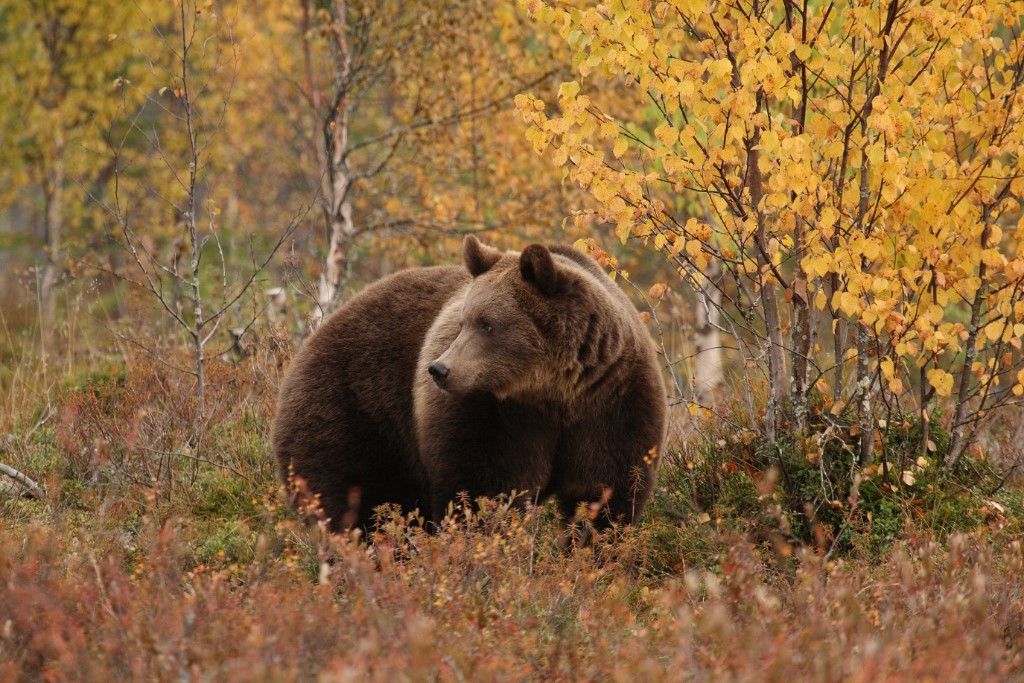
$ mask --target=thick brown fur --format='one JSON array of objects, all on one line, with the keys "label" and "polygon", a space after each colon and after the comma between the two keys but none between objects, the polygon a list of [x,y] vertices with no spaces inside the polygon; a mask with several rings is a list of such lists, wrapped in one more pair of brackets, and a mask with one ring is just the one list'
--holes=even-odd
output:
[{"label": "thick brown fur", "polygon": [[494,496],[515,490],[538,502],[554,495],[568,520],[582,502],[601,509],[594,521],[599,527],[614,519],[628,523],[639,516],[652,490],[666,423],[665,391],[649,335],[631,302],[592,259],[566,246],[531,245],[522,252],[498,252],[468,236],[464,245],[465,268],[428,268],[402,272],[374,284],[327,319],[296,356],[282,386],[272,440],[283,477],[291,470],[317,492],[334,529],[366,523],[372,507],[387,502],[418,508],[430,519],[439,522],[458,493]]}]

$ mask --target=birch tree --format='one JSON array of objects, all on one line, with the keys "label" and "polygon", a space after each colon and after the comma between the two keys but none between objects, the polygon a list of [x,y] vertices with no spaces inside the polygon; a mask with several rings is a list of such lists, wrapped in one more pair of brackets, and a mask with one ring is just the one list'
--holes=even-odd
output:
[{"label": "birch tree", "polygon": [[[131,268],[111,273],[149,295],[163,313],[187,336],[192,352],[192,366],[174,368],[194,376],[196,405],[192,438],[198,440],[206,415],[206,367],[209,345],[227,318],[305,216],[300,206],[293,220],[279,228],[269,248],[260,256],[252,255],[250,264],[240,275],[230,271],[221,238],[220,209],[217,203],[215,179],[210,177],[216,145],[230,110],[240,51],[229,24],[212,10],[211,5],[185,1],[175,6],[170,14],[149,14],[140,9],[151,28],[156,42],[143,48],[151,60],[150,68],[164,84],[151,91],[143,84],[121,83],[122,87],[138,89],[144,104],[139,109],[126,111],[125,132],[111,151],[115,168],[111,201],[94,197],[114,223],[109,236],[128,254]],[[158,232],[164,232],[160,217],[170,214],[177,218],[171,232],[181,247],[168,256],[156,248]],[[162,118],[161,125],[144,125],[142,121],[155,110]],[[138,165],[147,170],[140,175],[135,169]]]},{"label": "birch tree", "polygon": [[[954,468],[984,419],[996,408],[1019,404],[1024,393],[1021,348],[1024,331],[1024,224],[1020,201],[1024,185],[1024,45],[1021,2],[961,0],[925,5],[905,0],[815,3],[780,0],[732,2],[630,0],[581,8],[529,0],[520,4],[541,23],[558,29],[572,51],[577,78],[562,84],[555,113],[541,99],[525,94],[516,101],[532,142],[592,195],[622,241],[639,241],[663,254],[692,286],[701,288],[707,266],[716,262],[727,278],[722,317],[743,330],[748,357],[757,359],[770,391],[763,433],[774,442],[791,416],[803,431],[811,392],[824,404],[820,419],[846,425],[859,441],[859,460],[871,460],[881,414],[919,414],[927,423],[940,401],[948,402],[952,442],[945,466]],[[588,78],[594,73],[623,78],[635,88],[639,116],[623,121],[603,111],[600,92],[587,91]],[[706,206],[710,220],[681,219],[668,199],[675,193],[691,194]]]},{"label": "birch tree", "polygon": [[[306,109],[307,135],[314,150],[326,247],[323,267],[316,286],[313,326],[338,305],[353,264],[353,249],[359,240],[388,230],[476,231],[499,225],[484,218],[485,208],[494,204],[473,195],[474,218],[468,221],[440,218],[428,207],[390,211],[357,214],[357,196],[377,193],[373,186],[382,182],[417,191],[401,178],[420,176],[429,203],[451,193],[455,184],[499,186],[514,163],[490,163],[506,150],[486,146],[475,129],[510,107],[515,94],[525,87],[537,87],[552,74],[544,49],[525,54],[515,43],[526,40],[531,27],[514,21],[514,14],[479,0],[456,4],[429,0],[410,13],[406,4],[394,1],[336,0],[325,3],[301,0],[302,60],[300,96]],[[416,159],[417,153],[454,159],[466,151],[462,144],[434,144],[462,126],[472,127],[470,179],[421,176],[416,169],[441,166],[436,159]],[[501,40],[493,38],[494,25],[504,28]],[[504,58],[507,52],[522,55],[518,61]],[[523,176],[534,166],[528,161]]]}]

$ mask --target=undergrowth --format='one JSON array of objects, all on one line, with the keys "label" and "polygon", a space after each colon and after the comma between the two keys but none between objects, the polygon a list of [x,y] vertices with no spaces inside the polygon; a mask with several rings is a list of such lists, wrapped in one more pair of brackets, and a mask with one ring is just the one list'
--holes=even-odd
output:
[{"label": "undergrowth", "polygon": [[928,451],[920,453],[922,423],[919,416],[898,417],[882,423],[875,436],[877,458],[862,465],[856,457],[859,436],[856,427],[841,427],[826,420],[819,411],[806,440],[790,434],[773,443],[765,442],[754,428],[716,419],[699,420],[696,427],[697,436],[669,455],[669,466],[661,470],[661,513],[711,523],[722,529],[744,530],[753,537],[782,547],[808,545],[829,557],[850,555],[869,560],[884,555],[907,530],[940,538],[955,532],[996,532],[1020,534],[1024,517],[1024,493],[1019,486],[1007,486],[1007,479],[988,459],[964,458],[953,472],[943,472],[941,467],[949,442],[948,432],[935,419],[929,426]]},{"label": "undergrowth", "polygon": [[143,354],[67,377],[50,407],[25,405],[17,423],[35,426],[6,438],[3,459],[47,488],[41,501],[0,491],[0,680],[592,680],[832,680],[921,679],[1004,680],[1024,675],[1024,551],[1020,543],[1021,491],[987,460],[971,458],[949,476],[937,469],[948,440],[937,421],[930,425],[934,451],[911,453],[921,425],[912,419],[889,420],[876,463],[854,464],[856,433],[834,429],[826,439],[765,444],[752,429],[720,420],[696,420],[691,436],[672,444],[662,461],[658,489],[640,525],[610,530],[589,547],[561,552],[557,517],[550,507],[520,509],[501,501],[481,501],[431,534],[398,510],[382,508],[370,543],[305,525],[287,508],[267,444],[274,397],[287,349],[269,339],[244,359],[214,359],[210,365],[209,416],[197,424],[189,382]]}]

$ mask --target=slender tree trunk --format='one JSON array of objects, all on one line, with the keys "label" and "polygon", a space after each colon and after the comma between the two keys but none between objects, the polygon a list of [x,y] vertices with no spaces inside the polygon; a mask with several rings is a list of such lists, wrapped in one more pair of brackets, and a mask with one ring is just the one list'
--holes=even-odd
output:
[{"label": "slender tree trunk", "polygon": [[[860,436],[858,458],[860,464],[865,465],[872,459],[874,443],[874,420],[872,394],[872,379],[870,371],[870,332],[864,323],[858,320],[855,326],[856,331],[857,369],[856,381]],[[865,227],[868,216],[870,197],[870,178],[871,166],[866,146],[862,153],[860,173],[859,202],[854,234],[868,238],[870,230]],[[866,123],[871,114],[872,103],[865,103],[865,110],[861,130],[865,140],[870,144],[871,140]],[[870,265],[866,258],[862,257],[861,272],[868,272]],[[884,51],[881,60],[885,60]]]},{"label": "slender tree trunk", "polygon": [[186,218],[189,237],[190,269],[190,282],[194,321],[190,331],[193,341],[195,372],[197,383],[196,391],[197,407],[195,436],[198,437],[200,423],[204,418],[206,410],[205,399],[204,316],[200,274],[201,246],[198,234],[196,213],[197,207],[196,194],[200,152],[198,144],[198,135],[193,118],[192,100],[190,90],[190,77],[188,71],[188,54],[192,43],[188,36],[186,16],[186,2],[181,4],[181,36],[182,40],[181,73],[183,94],[182,101],[189,142],[190,161],[189,168],[189,179],[186,208],[187,213]]},{"label": "slender tree trunk", "polygon": [[348,14],[347,5],[343,0],[335,0],[332,6],[333,31],[330,48],[334,69],[332,107],[323,123],[325,173],[322,186],[329,244],[328,251],[317,289],[317,305],[311,323],[314,328],[338,305],[343,282],[348,274],[350,249],[356,232],[353,220],[350,194],[353,178],[348,162],[349,140],[349,121],[348,100],[352,60],[347,31]]},{"label": "slender tree trunk", "polygon": [[[808,430],[807,413],[811,356],[814,351],[814,313],[809,300],[807,275],[802,266],[800,257],[804,252],[806,241],[806,223],[798,217],[794,232],[794,252],[797,256],[792,287],[792,369],[790,398],[795,429],[798,435],[806,436]],[[794,51],[791,55],[793,70],[800,73],[801,93],[799,103],[794,105],[794,118],[798,124],[798,132],[802,134],[805,130],[809,92],[807,68]],[[800,14],[800,42],[805,45],[808,41],[807,8],[808,0],[803,0],[803,8]],[[796,18],[796,3],[788,0],[784,3],[787,28],[793,29]]]},{"label": "slender tree trunk", "polygon": [[[857,322],[857,342],[858,358],[857,383],[859,392],[860,434],[859,461],[865,465],[872,457],[874,445],[874,418],[872,400],[872,382],[868,355],[870,335],[863,323]],[[878,55],[878,68],[874,82],[869,86],[860,120],[862,138],[870,144],[871,138],[866,123],[872,115],[874,98],[878,95],[887,76],[891,56],[890,52],[892,45],[890,38],[892,29],[903,5],[899,0],[892,0],[888,7],[885,23],[880,30],[881,45]],[[871,168],[866,145],[862,152],[859,205],[856,226],[857,232],[868,237],[864,230],[869,208]],[[867,272],[866,263],[862,263],[861,272]]]},{"label": "slender tree trunk", "polygon": [[[777,295],[778,285],[771,279],[772,275],[764,274],[761,278],[762,311],[765,319],[768,359],[769,397],[766,415],[766,436],[769,441],[776,441],[786,398],[786,368],[781,315]],[[759,165],[759,131],[748,142],[748,167],[751,204],[757,219],[757,231],[755,235],[758,249],[758,261],[762,266],[770,264],[771,253],[766,235],[765,219],[760,206],[763,195],[763,181]]]},{"label": "slender tree trunk", "polygon": [[200,285],[200,246],[194,212],[195,204],[193,191],[190,190],[188,226],[190,241],[190,261],[191,271],[190,275],[191,295],[193,302],[194,323],[191,332],[193,339],[195,370],[197,382],[196,394],[197,402],[197,421],[201,421],[205,413],[205,368],[203,328],[205,322],[203,318],[203,310]]},{"label": "slender tree trunk", "polygon": [[350,201],[346,200],[341,203],[337,216],[331,216],[329,246],[324,269],[321,274],[317,292],[317,307],[313,317],[313,327],[317,327],[324,317],[330,314],[339,303],[342,283],[347,277],[347,270],[349,266],[349,253],[355,232]]},{"label": "slender tree trunk", "polygon": [[694,375],[694,399],[701,405],[708,406],[714,403],[715,391],[723,382],[722,345],[719,324],[720,311],[722,303],[721,282],[721,271],[717,262],[712,262],[705,271],[705,286],[698,291],[695,314],[696,340],[696,347]]},{"label": "slender tree trunk", "polygon": [[778,431],[781,425],[782,414],[785,409],[786,391],[786,368],[780,310],[776,294],[777,286],[773,283],[766,283],[762,289],[766,327],[769,341],[769,365],[770,391],[768,416],[769,424],[768,436],[770,441],[775,441],[778,437]]},{"label": "slender tree trunk", "polygon": [[[857,366],[856,375],[856,395],[858,399],[858,409],[860,436],[858,458],[860,464],[865,465],[872,459],[874,443],[874,419],[872,395],[873,381],[870,364],[870,329],[862,322],[858,321],[855,325],[856,333]],[[866,215],[869,192],[869,176],[870,168],[865,153],[861,173],[861,204],[858,221],[858,231],[863,232],[863,220]],[[867,272],[867,263],[862,261],[862,272]]]},{"label": "slender tree trunk", "polygon": [[[943,469],[950,471],[956,466],[969,444],[966,435],[966,417],[973,366],[977,356],[977,342],[980,331],[982,303],[987,294],[986,282],[987,272],[986,264],[982,261],[979,266],[978,276],[981,283],[972,302],[971,315],[965,347],[965,358],[960,377],[950,438],[950,445],[945,464]],[[981,234],[980,247],[986,250],[991,233],[991,225],[988,221],[988,210],[985,214],[985,226]]]},{"label": "slender tree trunk", "polygon": [[930,385],[927,378],[927,363],[920,368],[920,402],[922,426],[921,449],[921,453],[922,457],[928,457],[928,443],[930,439],[930,419],[928,416],[928,404],[930,400]]},{"label": "slender tree trunk", "polygon": [[46,250],[46,260],[40,285],[41,333],[45,351],[51,351],[56,334],[56,289],[63,270],[63,254],[62,250],[63,230],[63,189],[65,174],[63,160],[64,144],[62,132],[57,130],[55,134],[54,156],[53,167],[44,185],[45,213],[44,219]]},{"label": "slender tree trunk", "polygon": [[867,464],[872,459],[874,443],[874,418],[872,397],[873,379],[870,370],[870,343],[871,337],[867,326],[862,323],[857,323],[857,351],[858,355],[857,372],[858,402],[860,438],[858,458],[861,465]]},{"label": "slender tree trunk", "polygon": [[[814,349],[814,329],[813,312],[809,303],[807,276],[798,258],[792,288],[793,323],[792,332],[792,356],[791,401],[796,432],[802,436],[807,434],[807,405],[809,389],[810,367],[810,359]],[[798,221],[795,238],[795,253],[799,254],[803,253],[805,234],[803,223]]]},{"label": "slender tree trunk", "polygon": [[[833,330],[833,350],[835,362],[833,393],[833,403],[838,403],[842,399],[845,370],[846,340],[846,320],[836,315]],[[834,273],[831,276],[831,290],[832,294],[840,290],[840,280],[838,275]],[[834,240],[833,249],[837,246],[839,240]]]}]

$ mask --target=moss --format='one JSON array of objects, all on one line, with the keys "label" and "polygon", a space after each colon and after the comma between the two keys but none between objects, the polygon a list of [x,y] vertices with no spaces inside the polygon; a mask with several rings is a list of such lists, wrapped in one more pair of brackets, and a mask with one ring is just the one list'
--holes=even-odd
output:
[{"label": "moss", "polygon": [[19,496],[13,493],[9,496],[0,492],[0,516],[8,526],[18,528],[24,526],[46,512],[46,502],[38,500]]},{"label": "moss", "polygon": [[[673,535],[671,527],[680,528],[708,514],[721,531],[730,527],[745,530],[756,539],[781,537],[843,553],[862,551],[875,556],[886,553],[908,524],[941,535],[959,531],[974,531],[990,520],[1008,524],[1012,518],[986,502],[985,490],[997,480],[990,464],[964,458],[953,473],[943,473],[941,466],[949,445],[949,435],[934,417],[930,425],[927,457],[922,455],[923,424],[919,418],[900,416],[888,420],[875,461],[863,467],[856,460],[859,438],[854,430],[836,434],[828,440],[800,442],[790,434],[771,444],[750,432],[730,431],[708,424],[704,439],[663,463],[659,488],[651,505],[652,518],[665,526],[654,533],[660,544]],[[680,564],[670,553],[655,553],[659,570]],[[673,542],[684,545],[689,541],[681,531]],[[826,426],[812,423],[821,434]]]},{"label": "moss", "polygon": [[208,470],[201,473],[193,487],[195,492],[194,501],[190,506],[193,515],[201,519],[235,519],[249,517],[259,514],[259,499],[263,493],[253,487],[251,483],[243,477],[221,470],[214,472],[208,471],[216,469],[207,465]]},{"label": "moss", "polygon": [[244,521],[226,522],[206,529],[203,537],[194,548],[193,555],[195,561],[210,566],[215,566],[227,563],[242,564],[249,564],[253,561],[259,534],[249,528]]},{"label": "moss", "polygon": [[95,393],[99,396],[105,396],[116,399],[117,393],[127,385],[127,373],[125,367],[119,364],[109,363],[99,367],[90,367],[83,371],[69,376],[61,383],[65,391],[76,391],[81,392],[90,391]]},{"label": "moss", "polygon": [[646,523],[642,528],[644,548],[641,568],[646,575],[656,578],[681,575],[687,570],[698,568],[712,568],[717,564],[720,556],[726,548],[721,536],[710,523],[685,526],[659,522]]}]

